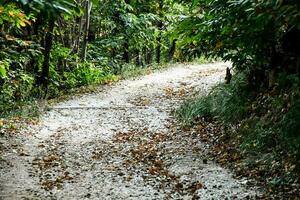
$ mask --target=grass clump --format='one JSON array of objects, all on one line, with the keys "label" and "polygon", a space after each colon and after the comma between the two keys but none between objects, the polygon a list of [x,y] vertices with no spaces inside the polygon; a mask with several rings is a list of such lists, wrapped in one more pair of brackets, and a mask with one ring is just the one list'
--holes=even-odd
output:
[{"label": "grass clump", "polygon": [[187,101],[175,112],[180,121],[185,125],[192,125],[196,119],[204,117],[207,118],[212,118],[226,122],[232,122],[238,119],[244,118],[247,114],[247,109],[249,105],[252,94],[248,92],[248,86],[246,82],[246,78],[244,74],[237,74],[233,79],[231,84],[226,84],[222,83],[213,88],[209,94],[202,96],[197,97],[193,99]]}]

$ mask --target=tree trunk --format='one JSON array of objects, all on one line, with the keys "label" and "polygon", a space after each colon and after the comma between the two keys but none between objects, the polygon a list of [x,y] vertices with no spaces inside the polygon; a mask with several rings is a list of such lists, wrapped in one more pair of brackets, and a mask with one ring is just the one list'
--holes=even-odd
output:
[{"label": "tree trunk", "polygon": [[156,54],[156,62],[159,64],[161,61],[161,33],[159,33],[159,37],[157,38],[157,42],[158,44],[157,43]]},{"label": "tree trunk", "polygon": [[268,88],[273,88],[275,86],[276,80],[276,73],[275,69],[272,69],[266,73],[268,73],[268,86],[267,84]]},{"label": "tree trunk", "polygon": [[176,45],[177,39],[174,39],[172,42],[168,55],[168,60],[170,63],[173,59],[174,54],[176,49]]},{"label": "tree trunk", "polygon": [[82,17],[79,18],[77,18],[78,22],[76,21],[75,22],[76,25],[78,23],[78,27],[76,26],[74,26],[73,31],[74,36],[73,34],[71,37],[74,38],[73,45],[73,47],[71,51],[72,54],[77,54],[79,51],[81,35],[82,35],[83,21]]},{"label": "tree trunk", "polygon": [[143,66],[143,64],[140,54],[140,50],[136,50],[136,66]]},{"label": "tree trunk", "polygon": [[90,14],[92,7],[92,2],[89,1],[91,0],[86,0],[85,3],[85,18],[84,35],[82,47],[81,60],[84,61],[86,60],[87,48],[89,31],[90,21]]},{"label": "tree trunk", "polygon": [[60,17],[57,22],[58,24],[58,29],[61,42],[65,48],[66,47],[68,46],[66,41],[65,40],[63,32],[63,23]]},{"label": "tree trunk", "polygon": [[159,35],[157,39],[156,57],[156,62],[159,63],[161,62],[161,45],[162,37],[163,21],[162,20],[163,14],[162,15],[163,10],[162,12],[163,6],[163,1],[161,0],[159,2],[159,15],[160,17],[158,25],[159,33]]},{"label": "tree trunk", "polygon": [[45,91],[45,94],[47,94],[49,78],[50,53],[52,48],[53,40],[53,32],[55,24],[54,20],[50,20],[52,21],[49,21],[49,29],[47,33],[46,32],[45,40],[44,57],[44,59],[42,67],[42,73],[40,79],[40,84],[44,87]]},{"label": "tree trunk", "polygon": [[130,62],[129,49],[129,45],[127,35],[125,38],[124,45],[124,49],[123,58],[126,63],[129,63]]},{"label": "tree trunk", "polygon": [[148,56],[147,56],[148,58],[147,61],[148,59],[147,63],[150,64],[153,62],[154,53],[154,49],[152,48],[151,47],[148,51]]}]

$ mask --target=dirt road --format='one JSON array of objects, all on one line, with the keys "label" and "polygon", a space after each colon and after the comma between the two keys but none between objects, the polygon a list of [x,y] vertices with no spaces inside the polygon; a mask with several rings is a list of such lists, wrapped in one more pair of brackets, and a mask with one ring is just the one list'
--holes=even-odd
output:
[{"label": "dirt road", "polygon": [[227,199],[246,199],[257,194],[255,190],[246,187],[247,180],[235,180],[229,171],[221,167],[206,157],[208,146],[201,142],[197,135],[182,131],[171,113],[180,103],[185,98],[193,93],[203,94],[219,81],[224,79],[225,67],[229,64],[219,63],[203,65],[180,65],[133,80],[125,80],[111,86],[105,86],[101,92],[79,96],[67,101],[52,105],[49,111],[42,116],[39,124],[28,127],[13,140],[23,145],[17,147],[6,145],[6,150],[1,161],[0,190],[0,199],[104,199]]}]

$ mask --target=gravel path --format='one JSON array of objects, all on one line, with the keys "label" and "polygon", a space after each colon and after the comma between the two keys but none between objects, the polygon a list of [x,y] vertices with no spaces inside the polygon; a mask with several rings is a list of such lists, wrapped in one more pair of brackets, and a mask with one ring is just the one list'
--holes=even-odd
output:
[{"label": "gravel path", "polygon": [[112,86],[105,86],[100,93],[83,95],[61,103],[56,104],[46,113],[42,116],[39,124],[28,127],[14,141],[19,141],[23,146],[7,148],[1,161],[0,190],[0,199],[124,199],[243,199],[254,198],[256,190],[247,188],[247,180],[235,180],[229,171],[206,159],[207,146],[199,141],[196,135],[181,130],[174,120],[172,112],[184,98],[194,93],[205,93],[214,85],[224,78],[226,64],[222,63],[203,65],[179,65],[169,69],[142,77],[137,80],[128,80],[122,81]]}]

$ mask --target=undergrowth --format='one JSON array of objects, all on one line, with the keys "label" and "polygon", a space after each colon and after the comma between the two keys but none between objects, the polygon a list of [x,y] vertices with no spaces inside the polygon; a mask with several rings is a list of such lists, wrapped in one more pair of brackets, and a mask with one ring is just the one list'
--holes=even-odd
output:
[{"label": "undergrowth", "polygon": [[[246,74],[240,73],[234,76],[231,84],[219,84],[207,95],[194,98],[186,101],[176,112],[177,117],[185,127],[196,127],[197,123],[201,123],[202,119],[219,123],[226,131],[217,145],[230,145],[240,153],[240,165],[246,170],[252,173],[244,173],[258,179],[266,185],[269,193],[281,191],[286,194],[292,191],[295,184],[299,183],[300,161],[300,102],[299,79],[297,75],[291,75],[281,74],[278,79],[278,83],[273,89],[258,88],[254,88],[248,83]],[[222,133],[215,133],[216,135]],[[235,168],[238,168],[236,164]]]},{"label": "undergrowth", "polygon": [[126,64],[122,65],[122,66],[117,73],[123,79],[135,78],[140,76],[143,75],[149,74],[156,70],[164,69],[165,68],[171,65],[166,63],[164,64],[154,64],[156,63],[146,66],[136,66],[132,64]]},{"label": "undergrowth", "polygon": [[[171,64],[154,64],[147,66],[137,66],[133,64],[123,64],[118,70],[113,72],[104,66],[97,67],[93,64],[88,62],[83,63],[75,62],[77,58],[75,58],[72,68],[67,69],[61,74],[56,70],[56,66],[52,65],[50,71],[50,79],[47,94],[47,99],[60,99],[73,94],[78,93],[92,92],[96,90],[95,88],[100,85],[109,84],[117,81],[121,79],[126,79],[140,77],[138,76],[149,74],[156,70],[167,68]],[[37,87],[34,81],[34,78],[31,74],[24,71],[18,71],[18,74],[3,79],[3,83],[0,87],[1,88],[0,95],[0,118],[25,117],[25,118],[38,117],[41,109],[41,102],[44,102],[45,92],[41,87]]]},{"label": "undergrowth", "polygon": [[237,74],[233,79],[231,84],[221,84],[214,87],[208,95],[196,97],[185,102],[177,111],[177,115],[181,122],[186,126],[192,125],[197,118],[205,117],[214,118],[226,122],[232,122],[238,119],[241,119],[247,115],[247,108],[250,101],[254,94],[248,91],[248,84],[247,86],[246,78],[244,74]]},{"label": "undergrowth", "polygon": [[[30,66],[28,55],[25,53],[21,55],[9,54],[5,54],[6,59],[0,62],[0,118],[23,117],[38,117],[41,99],[52,99],[61,97],[81,90],[81,88],[92,87],[96,87],[100,85],[109,84],[116,81],[150,73],[154,70],[163,68],[167,66],[154,64],[147,66],[137,66],[133,64],[125,64],[117,60],[106,61],[110,59],[102,56],[101,52],[94,51],[91,44],[91,50],[88,54],[88,60],[82,61],[77,54],[70,54],[70,49],[62,46],[61,44],[55,43],[54,47],[51,52],[48,85],[47,89],[41,86],[39,82],[41,71],[42,60],[39,56],[42,52],[33,45],[31,52],[35,53],[32,57],[36,57],[36,63],[34,67]],[[4,69],[10,69],[9,73]],[[1,52],[1,55],[7,52]]]}]

